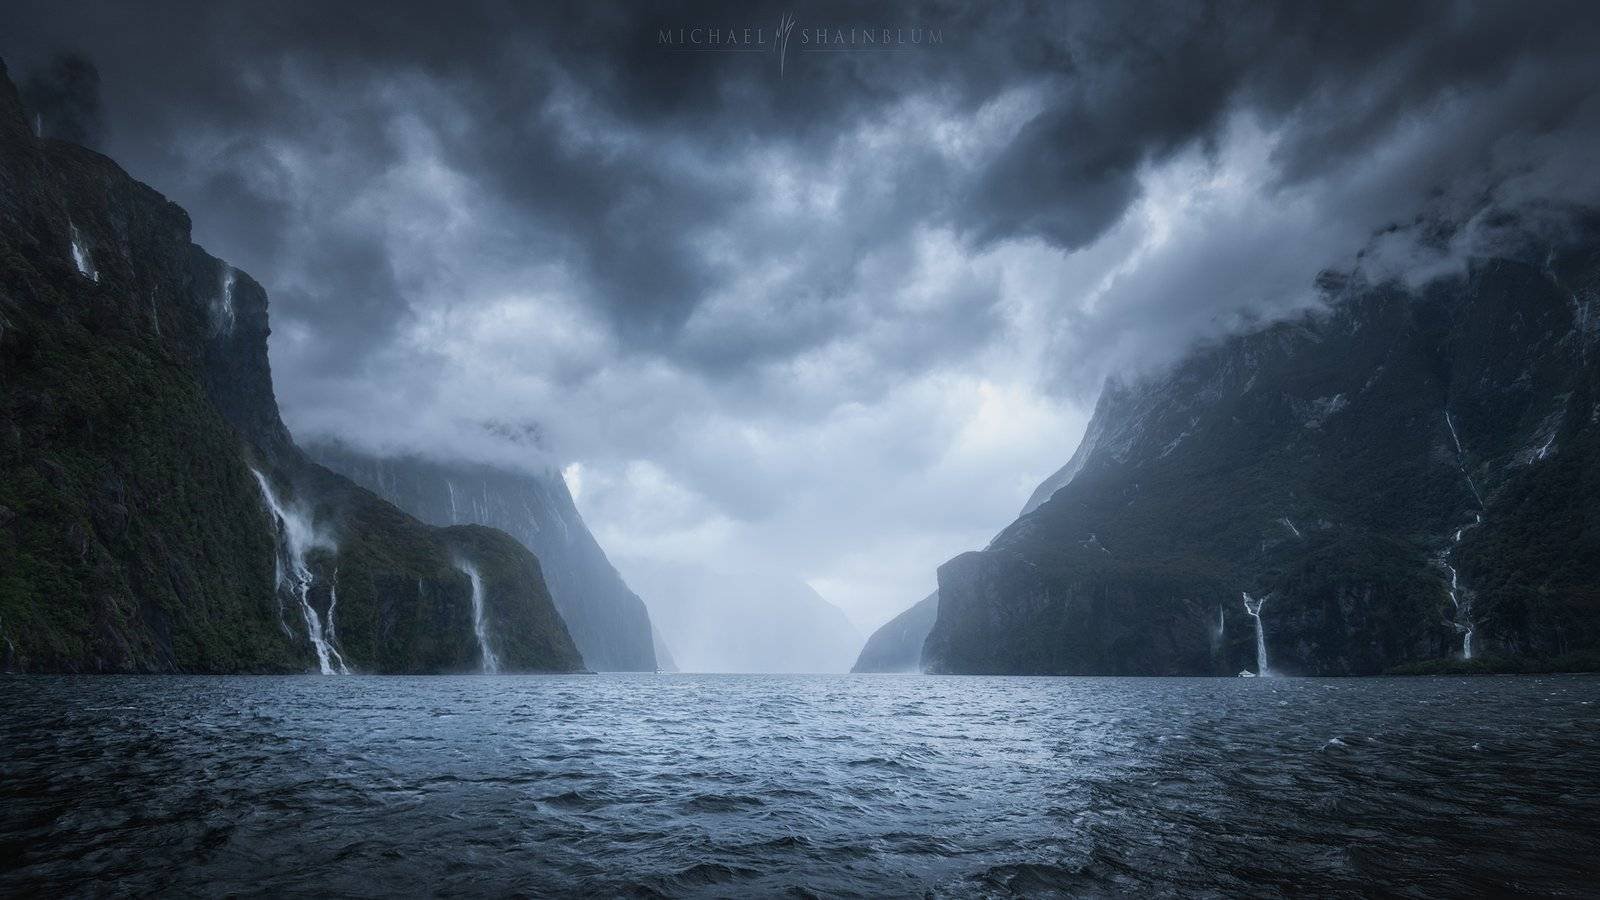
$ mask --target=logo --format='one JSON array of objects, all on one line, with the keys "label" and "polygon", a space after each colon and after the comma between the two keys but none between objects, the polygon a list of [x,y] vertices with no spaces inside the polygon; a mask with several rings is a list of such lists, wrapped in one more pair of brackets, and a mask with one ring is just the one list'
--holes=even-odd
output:
[{"label": "logo", "polygon": [[791,46],[803,53],[902,52],[944,45],[945,36],[942,28],[903,24],[865,24],[800,26],[796,17],[787,11],[779,18],[776,28],[751,25],[686,24],[673,27],[656,27],[656,44],[659,49],[674,52],[737,52],[770,53],[776,57],[779,77],[785,75]]},{"label": "logo", "polygon": [[795,17],[790,13],[785,13],[780,18],[778,30],[778,49],[780,78],[784,73],[784,68],[790,34],[795,24]]}]

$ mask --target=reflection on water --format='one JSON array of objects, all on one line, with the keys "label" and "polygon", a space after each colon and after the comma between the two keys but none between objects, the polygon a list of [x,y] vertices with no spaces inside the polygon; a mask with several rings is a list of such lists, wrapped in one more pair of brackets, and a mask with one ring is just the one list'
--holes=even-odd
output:
[{"label": "reflection on water", "polygon": [[0,691],[0,893],[101,888],[127,892],[380,895],[428,893],[762,895],[792,892],[888,895],[1369,893],[1378,890],[1429,896],[1591,890],[1600,874],[1600,678],[1319,679],[1085,679],[634,675],[630,676],[403,678],[3,678]]}]

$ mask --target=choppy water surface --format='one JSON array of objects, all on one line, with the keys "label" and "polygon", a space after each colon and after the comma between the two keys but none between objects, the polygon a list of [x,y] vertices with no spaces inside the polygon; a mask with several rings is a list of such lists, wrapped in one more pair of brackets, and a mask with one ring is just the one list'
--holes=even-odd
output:
[{"label": "choppy water surface", "polygon": [[1600,681],[1586,677],[1330,680],[913,678],[909,677],[578,676],[431,678],[1,678],[0,690],[0,892],[335,894],[943,895],[1390,893],[1434,896],[1528,892],[1590,894],[1600,886]]}]

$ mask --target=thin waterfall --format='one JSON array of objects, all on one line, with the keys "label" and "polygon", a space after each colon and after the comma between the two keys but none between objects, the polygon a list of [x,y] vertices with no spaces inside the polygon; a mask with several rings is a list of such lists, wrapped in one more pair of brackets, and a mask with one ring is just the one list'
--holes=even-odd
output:
[{"label": "thin waterfall", "polygon": [[217,298],[213,304],[213,323],[215,331],[219,334],[228,334],[232,332],[235,319],[234,292],[236,280],[236,272],[232,266],[224,265]]},{"label": "thin waterfall", "polygon": [[93,266],[92,259],[87,248],[83,242],[76,226],[69,221],[70,241],[71,254],[75,265],[79,273],[95,282],[99,282],[99,275]]},{"label": "thin waterfall", "polygon": [[1470,595],[1460,589],[1457,569],[1453,566],[1453,556],[1466,530],[1482,524],[1484,504],[1482,496],[1466,467],[1464,449],[1447,408],[1444,414],[1456,450],[1458,467],[1477,503],[1480,511],[1473,513],[1474,524],[1456,529],[1449,545],[1440,557],[1440,562],[1450,575],[1448,594],[1453,606],[1455,617],[1454,626],[1462,635],[1462,648],[1463,658],[1469,660],[1473,658],[1473,641],[1475,625],[1472,619],[1472,607]]},{"label": "thin waterfall", "polygon": [[1465,531],[1482,524],[1482,513],[1474,513],[1474,522],[1470,525],[1459,528],[1453,533],[1451,546],[1441,555],[1440,562],[1450,575],[1448,594],[1455,612],[1455,628],[1463,635],[1463,658],[1470,660],[1473,656],[1472,642],[1474,633],[1474,626],[1471,620],[1471,606],[1470,599],[1464,596],[1459,587],[1458,573],[1451,560],[1456,547],[1461,541]]},{"label": "thin waterfall", "polygon": [[[337,598],[337,586],[338,570],[334,569],[329,582],[329,601],[327,617],[327,640],[330,648],[336,648],[338,642],[336,620]],[[344,666],[341,656],[340,664],[342,670]],[[340,674],[348,674],[345,670]]]},{"label": "thin waterfall", "polygon": [[1444,413],[1444,417],[1455,446],[1456,452],[1458,457],[1464,455],[1464,451],[1457,432],[1453,423],[1453,420],[1447,408]]},{"label": "thin waterfall", "polygon": [[500,670],[499,660],[490,645],[485,615],[484,592],[481,576],[476,566],[467,561],[458,559],[456,563],[457,568],[466,574],[471,584],[471,593],[474,631],[480,648],[481,658],[481,671],[487,674],[497,674]]},{"label": "thin waterfall", "polygon": [[1247,593],[1242,592],[1243,601],[1246,613],[1254,619],[1256,641],[1257,661],[1257,676],[1265,677],[1270,674],[1264,631],[1264,624],[1260,615],[1261,609],[1267,597],[1253,598]]},{"label": "thin waterfall", "polygon": [[280,596],[285,592],[296,600],[306,623],[308,636],[317,654],[320,674],[350,674],[342,655],[332,643],[335,594],[330,593],[328,637],[325,637],[323,623],[310,602],[310,594],[315,578],[306,561],[307,554],[315,546],[330,546],[318,536],[309,517],[281,503],[267,478],[259,471],[252,468],[265,502],[273,516],[278,533],[278,545],[275,586]]}]

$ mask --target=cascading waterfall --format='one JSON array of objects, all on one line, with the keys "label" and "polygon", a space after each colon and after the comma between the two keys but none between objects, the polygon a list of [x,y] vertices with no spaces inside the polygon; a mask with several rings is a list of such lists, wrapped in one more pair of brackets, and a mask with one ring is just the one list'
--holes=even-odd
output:
[{"label": "cascading waterfall", "polygon": [[1449,596],[1456,614],[1455,628],[1463,634],[1463,658],[1470,660],[1473,656],[1472,645],[1474,628],[1471,618],[1470,600],[1464,599],[1459,587],[1457,570],[1450,561],[1453,553],[1466,531],[1482,523],[1482,514],[1475,512],[1473,524],[1456,529],[1452,537],[1452,544],[1441,557],[1441,563],[1450,575]]},{"label": "cascading waterfall", "polygon": [[317,654],[320,674],[350,674],[347,665],[332,641],[336,631],[333,621],[337,596],[330,587],[329,621],[326,638],[321,619],[310,602],[310,593],[315,578],[306,561],[307,553],[315,546],[328,546],[319,537],[309,519],[295,510],[291,510],[280,501],[267,478],[259,471],[252,468],[265,502],[273,515],[279,534],[276,574],[276,587],[280,595],[286,590],[298,603],[307,626],[307,634]]},{"label": "cascading waterfall", "polygon": [[93,265],[90,255],[81,238],[76,226],[69,222],[71,253],[75,266],[80,274],[95,282],[99,282],[99,275]]},{"label": "cascading waterfall", "polygon": [[235,318],[234,302],[233,297],[236,279],[236,272],[232,267],[225,264],[219,287],[219,293],[213,307],[213,321],[216,332],[220,334],[228,334],[232,332]]},{"label": "cascading waterfall", "polygon": [[[337,584],[338,572],[335,568],[329,583],[329,596],[327,632],[327,638],[330,648],[334,647],[338,644],[336,620],[337,598]],[[341,669],[343,669],[343,662],[341,657],[340,661]],[[348,674],[346,671],[340,674]]]},{"label": "cascading waterfall", "polygon": [[1455,612],[1455,627],[1463,636],[1463,658],[1469,660],[1473,658],[1473,641],[1475,625],[1472,619],[1471,599],[1460,590],[1457,570],[1453,565],[1453,556],[1466,530],[1482,524],[1483,516],[1481,511],[1484,507],[1482,497],[1465,465],[1465,452],[1453,423],[1453,419],[1447,408],[1444,414],[1457,454],[1459,468],[1479,506],[1479,511],[1473,513],[1474,523],[1454,530],[1450,545],[1440,557],[1440,562],[1449,573],[1450,579],[1448,594]]},{"label": "cascading waterfall", "polygon": [[489,644],[485,615],[483,587],[481,577],[475,565],[464,560],[457,560],[456,565],[459,570],[466,574],[471,584],[471,591],[474,631],[480,647],[481,655],[481,671],[487,674],[496,674],[500,671],[499,660]]},{"label": "cascading waterfall", "polygon": [[1258,670],[1256,674],[1262,677],[1270,675],[1264,631],[1264,625],[1260,615],[1261,609],[1266,597],[1258,599],[1251,597],[1248,593],[1242,592],[1243,601],[1246,613],[1254,619]]},{"label": "cascading waterfall", "polygon": [[1534,456],[1534,461],[1542,461],[1547,457],[1555,441],[1556,432],[1552,431],[1546,441],[1536,452]]}]

